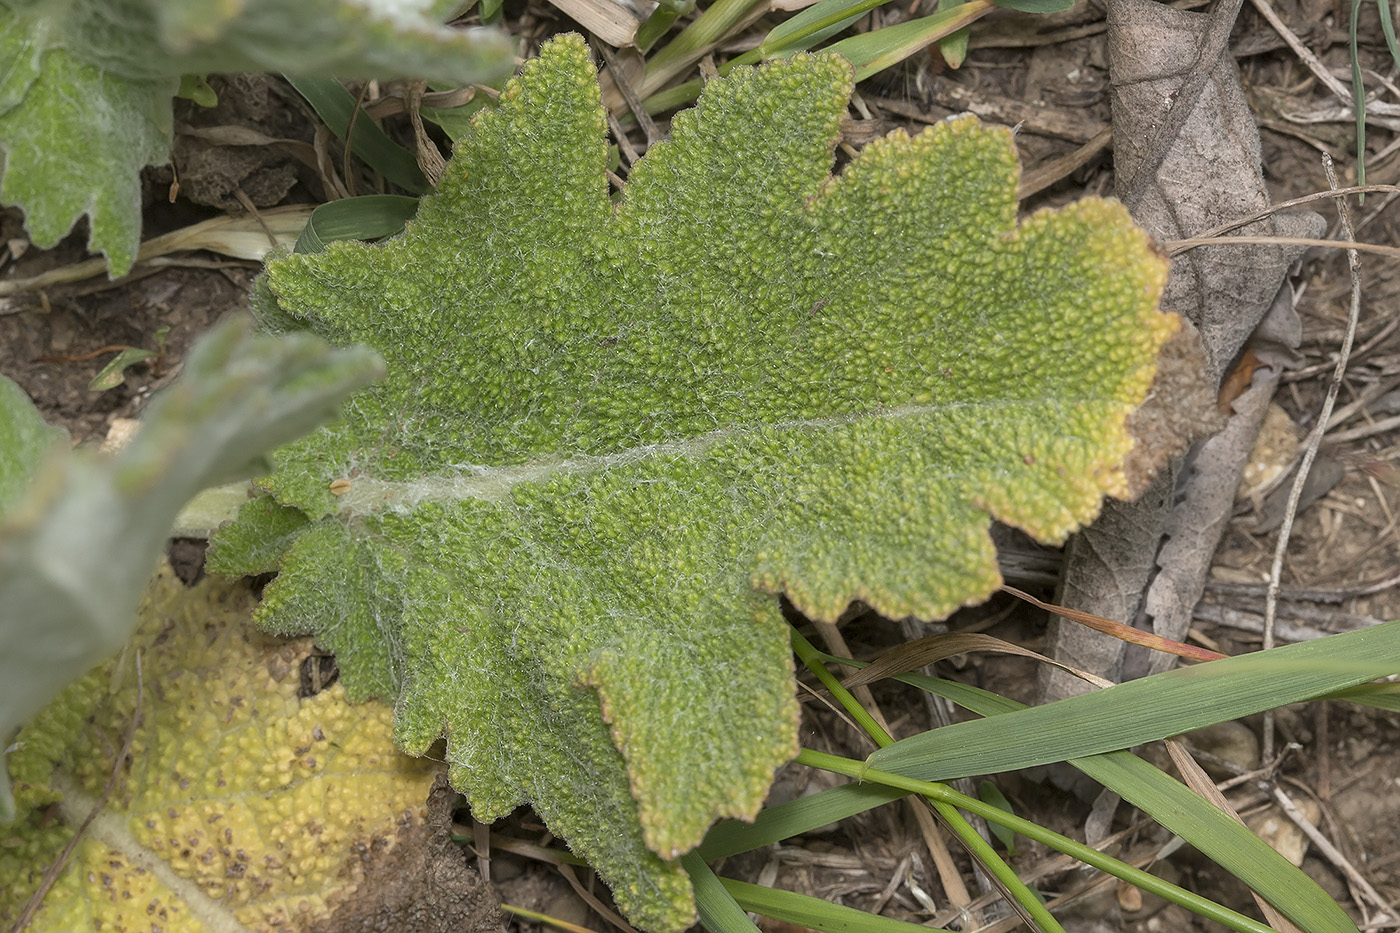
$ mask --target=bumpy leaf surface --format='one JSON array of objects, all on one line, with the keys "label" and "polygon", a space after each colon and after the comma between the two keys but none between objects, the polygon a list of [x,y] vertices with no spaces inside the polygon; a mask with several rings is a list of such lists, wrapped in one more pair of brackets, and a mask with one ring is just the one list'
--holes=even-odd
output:
[{"label": "bumpy leaf surface", "polygon": [[0,148],[5,156],[0,201],[24,208],[30,238],[40,247],[53,246],[84,215],[90,219],[89,249],[107,254],[113,274],[125,274],[134,260],[140,233],[140,168],[167,160],[173,123],[171,100],[182,74],[258,70],[385,77],[408,76],[466,82],[490,79],[508,68],[509,50],[500,37],[446,29],[405,5],[333,0],[287,3],[277,0],[251,0],[234,4],[219,0],[82,0],[54,4],[44,0],[0,0]]},{"label": "bumpy leaf surface", "polygon": [[0,831],[0,921],[8,928],[102,793],[133,716],[138,716],[128,766],[36,915],[30,930],[91,930],[237,931],[299,929],[331,913],[360,883],[369,852],[382,857],[406,819],[421,819],[435,771],[433,763],[402,757],[392,743],[392,711],[380,704],[352,707],[338,684],[313,694],[303,682],[301,663],[311,651],[310,641],[286,642],[262,635],[248,623],[253,601],[246,587],[206,581],[187,591],[167,568],[151,584],[141,611],[142,623],[122,655],[78,680],[19,733],[11,762],[21,819]]},{"label": "bumpy leaf surface", "polygon": [[122,648],[131,633],[140,593],[180,507],[201,488],[266,472],[266,452],[299,436],[332,415],[345,397],[381,372],[379,358],[364,348],[334,351],[310,334],[280,340],[248,334],[249,322],[234,320],[203,337],[185,358],[183,375],[152,403],[136,436],[120,454],[106,459],[70,453],[65,432],[44,425],[32,403],[17,386],[0,376],[0,824],[14,816],[3,753],[12,732],[72,682]]},{"label": "bumpy leaf surface", "polygon": [[609,200],[604,113],[585,45],[576,37],[552,41],[460,142],[441,185],[403,235],[382,245],[345,244],[272,263],[261,314],[272,330],[309,328],[335,342],[367,341],[388,359],[388,380],[349,401],[343,421],[281,451],[268,498],[253,501],[216,543],[212,561],[229,572],[280,568],[260,612],[274,631],[312,632],[338,655],[353,693],[396,696],[400,743],[417,754],[446,732],[453,779],[487,820],[528,799],[561,837],[601,870],[636,923],[658,930],[680,929],[693,917],[688,884],[673,860],[696,844],[715,817],[753,815],[777,765],[794,753],[796,712],[779,591],[807,614],[831,619],[859,599],[888,616],[934,618],[987,595],[998,583],[988,515],[1055,541],[1094,516],[1103,493],[1128,493],[1119,463],[1132,444],[1123,421],[1148,390],[1158,350],[1176,324],[1155,309],[1166,267],[1118,204],[1092,200],[1016,223],[1017,163],[1008,133],[967,118],[874,142],[835,179],[829,174],[852,79],[840,58],[801,56],[710,82],[701,100],[633,170],[620,205]]}]

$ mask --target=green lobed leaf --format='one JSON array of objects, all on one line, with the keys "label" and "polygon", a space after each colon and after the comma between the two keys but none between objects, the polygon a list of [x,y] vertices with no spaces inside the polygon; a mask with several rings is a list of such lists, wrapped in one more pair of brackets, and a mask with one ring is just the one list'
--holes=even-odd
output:
[{"label": "green lobed leaf", "polygon": [[[689,882],[676,862],[719,816],[753,818],[777,765],[795,753],[796,707],[778,591],[809,615],[832,619],[858,598],[889,616],[938,617],[998,586],[990,515],[1056,541],[1094,516],[1103,493],[1130,493],[1119,463],[1133,443],[1123,419],[1143,398],[1174,320],[1155,309],[1166,267],[1118,204],[1095,200],[1016,222],[1017,165],[1009,134],[965,118],[873,143],[836,179],[829,172],[853,79],[838,57],[801,55],[717,80],[633,170],[619,206],[609,200],[605,120],[594,70],[581,38],[551,41],[459,143],[440,185],[402,235],[377,246],[343,242],[271,262],[259,312],[276,331],[304,326],[339,344],[364,341],[386,354],[389,378],[350,400],[343,421],[281,451],[268,490],[307,518],[265,594],[261,619],[276,631],[311,631],[336,654],[352,694],[394,696],[402,746],[422,754],[445,732],[453,780],[487,821],[528,800],[560,836],[601,871],[636,924],[678,930],[694,918]],[[210,566],[228,573],[262,569],[268,557],[236,542],[237,522],[212,547]]]},{"label": "green lobed leaf", "polygon": [[89,249],[106,254],[113,274],[124,274],[134,262],[140,233],[140,169],[167,161],[173,123],[171,102],[185,74],[258,70],[374,77],[429,77],[465,83],[491,79],[509,68],[511,50],[502,37],[483,32],[447,29],[403,5],[327,0],[293,3],[259,0],[231,4],[221,0],[77,0],[67,3],[7,0],[0,4],[0,151],[5,156],[0,201],[24,208],[29,237],[40,247],[53,246],[85,215],[90,221]]},{"label": "green lobed leaf", "polygon": [[[35,26],[22,22],[9,10],[0,6],[0,68],[4,68],[4,83],[0,87],[0,146],[5,160],[0,182],[0,203],[23,208],[30,241],[42,248],[54,247],[84,215],[89,219],[88,249],[105,254],[113,274],[124,274],[134,262],[141,232],[140,169],[167,161],[173,124],[171,98],[178,86],[178,76],[141,79],[115,76],[77,58],[62,48],[37,49],[34,37],[24,33]],[[28,81],[15,80],[27,71]]]}]

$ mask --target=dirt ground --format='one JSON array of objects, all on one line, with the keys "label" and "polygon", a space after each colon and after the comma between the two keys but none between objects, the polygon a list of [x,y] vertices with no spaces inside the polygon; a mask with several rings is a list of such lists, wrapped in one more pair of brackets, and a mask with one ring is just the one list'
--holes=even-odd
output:
[{"label": "dirt ground", "polygon": [[[182,353],[214,320],[240,310],[257,264],[187,253],[113,283],[100,278],[0,298],[0,370],[27,390],[45,417],[68,428],[75,444],[98,444],[116,419],[136,416],[154,391],[178,373]],[[1363,257],[1363,296],[1357,341],[1337,403],[1349,415],[1329,429],[1315,471],[1331,480],[1297,514],[1281,582],[1289,597],[1280,604],[1279,619],[1324,632],[1400,616],[1400,464],[1400,316],[1400,271],[1392,257]],[[1022,125],[1016,137],[1028,172],[1080,152],[1111,120],[1103,11],[1083,2],[1068,12],[1039,17],[1000,12],[975,26],[968,61],[954,72],[926,53],[862,85],[846,141],[856,146],[897,126],[912,129],[968,108],[993,121]],[[1284,710],[1275,719],[1283,751],[1277,779],[1292,797],[1316,804],[1322,831],[1340,853],[1329,859],[1312,846],[1302,866],[1361,922],[1377,910],[1354,878],[1363,878],[1385,902],[1400,903],[1400,715],[1334,702]],[[901,919],[954,924],[916,823],[905,809],[889,807],[732,863],[725,870]],[[1314,78],[1254,6],[1244,6],[1229,45],[1260,127],[1265,178],[1275,202],[1328,189],[1319,149],[1335,152],[1344,186],[1355,179],[1351,114],[1320,122],[1300,118],[1322,100]],[[257,207],[321,201],[326,189],[313,172],[286,156],[259,156],[183,140],[175,156],[181,194],[170,203],[171,170],[148,171],[146,236],[153,236],[240,206],[237,188]],[[1218,552],[1192,639],[1230,654],[1255,650],[1263,590],[1278,531],[1262,519],[1277,511],[1287,486],[1240,501]],[[1278,393],[1272,445],[1288,453],[1316,421],[1347,317],[1351,279],[1340,251],[1311,250],[1300,268],[1303,360]],[[1141,931],[1215,929],[1203,921],[1054,861],[1053,854],[1029,845],[1012,858],[1046,896],[1073,895],[1067,929]],[[607,925],[557,870],[496,847],[490,872],[505,902],[599,929]],[[222,84],[218,115],[181,110],[181,120],[259,126],[275,137],[313,139],[313,125],[281,82],[239,79]],[[1050,770],[1000,777],[997,783],[1017,812],[1081,839],[1091,803]],[[1344,81],[1349,73],[1344,10],[1329,0],[1280,2],[1278,14]],[[978,629],[1034,649],[1044,648],[1044,617],[1005,596],[950,619],[952,631]],[[50,252],[28,248],[19,216],[3,214],[3,276],[18,280],[84,258],[81,231]],[[1110,148],[1103,147],[1026,201],[1025,211],[1116,190]],[[1025,701],[1032,701],[1033,661],[999,657],[967,659],[940,672]],[[1178,852],[1152,864],[1153,871],[1251,914],[1247,893],[1191,852]],[[153,347],[162,327],[169,327],[162,358],[130,369],[122,387],[92,392],[87,384],[119,346]],[[1400,184],[1399,120],[1370,126],[1368,182]],[[1357,213],[1359,241],[1400,245],[1394,195],[1376,194]],[[869,749],[827,711],[809,706],[803,743],[863,756]],[[900,736],[930,727],[924,701],[893,684],[874,691]],[[1161,831],[1121,806],[1111,828],[1124,831],[1114,853],[1128,859],[1153,852],[1167,842]],[[1244,733],[1200,738],[1236,771],[1258,768],[1260,721],[1250,720]],[[1362,10],[1362,63],[1385,80],[1381,99],[1400,100],[1372,4]],[[552,7],[507,5],[506,25],[532,43],[572,24]],[[901,638],[895,623],[862,618],[843,630],[856,657],[872,657]],[[537,843],[547,834],[527,811],[494,828],[496,834]],[[1245,817],[1268,816],[1268,798],[1247,781],[1228,794]],[[606,888],[585,877],[578,885],[607,902]],[[979,890],[965,856],[955,852],[971,890]],[[991,906],[979,920],[994,925],[998,914]],[[1226,739],[1244,746],[1220,752]]]}]

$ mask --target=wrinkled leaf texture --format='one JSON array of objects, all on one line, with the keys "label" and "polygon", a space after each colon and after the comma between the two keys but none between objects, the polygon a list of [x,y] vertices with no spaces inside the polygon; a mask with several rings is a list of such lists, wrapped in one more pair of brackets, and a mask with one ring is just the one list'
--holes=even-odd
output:
[{"label": "wrinkled leaf texture", "polygon": [[888,616],[933,618],[985,597],[998,583],[989,515],[1056,541],[1094,516],[1103,494],[1130,494],[1119,463],[1133,444],[1123,420],[1144,396],[1175,320],[1155,309],[1167,268],[1118,204],[1094,199],[1016,223],[1017,164],[1009,133],[965,118],[874,142],[835,179],[831,159],[851,89],[851,69],[840,57],[801,55],[710,82],[699,103],[634,167],[619,206],[609,199],[605,114],[584,42],[568,36],[550,42],[459,143],[440,186],[402,236],[377,246],[336,242],[323,253],[273,261],[259,304],[269,330],[310,329],[337,343],[368,342],[388,359],[388,380],[347,403],[345,420],[281,451],[268,490],[214,541],[212,565],[229,573],[280,569],[260,612],[275,632],[311,632],[337,654],[352,693],[396,698],[399,742],[420,754],[445,732],[453,780],[487,821],[526,801],[610,882],[633,922],[654,930],[681,930],[694,916],[690,887],[677,861],[719,816],[753,816],[777,766],[795,753],[797,712],[779,592],[807,615],[832,619],[858,599]]},{"label": "wrinkled leaf texture", "polygon": [[338,684],[313,694],[303,688],[302,665],[312,645],[271,639],[248,624],[253,599],[246,585],[206,579],[187,589],[166,565],[143,594],[139,624],[120,655],[77,679],[19,731],[11,761],[19,813],[0,846],[0,921],[8,931],[102,794],[129,729],[133,739],[119,779],[26,929],[56,933],[83,930],[240,931],[305,929],[328,916],[364,882],[366,863],[391,851],[406,824],[422,820],[436,765],[398,755],[391,737],[391,712],[381,704],[352,707]]},{"label": "wrinkled leaf texture", "polygon": [[130,638],[140,593],[181,505],[202,488],[267,473],[267,452],[301,435],[333,415],[348,394],[374,380],[382,372],[378,356],[364,347],[333,351],[312,334],[299,334],[283,340],[249,334],[251,322],[241,317],[226,321],[201,338],[184,358],[182,376],[162,392],[144,412],[140,431],[114,456],[92,456],[93,451],[71,451],[66,432],[46,424],[20,387],[0,376],[0,825],[15,816],[5,762],[12,734],[72,682],[120,650]]}]

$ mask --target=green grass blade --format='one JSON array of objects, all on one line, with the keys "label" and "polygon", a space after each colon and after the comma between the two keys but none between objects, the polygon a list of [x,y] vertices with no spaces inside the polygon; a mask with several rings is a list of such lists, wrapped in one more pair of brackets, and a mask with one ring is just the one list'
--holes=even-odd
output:
[{"label": "green grass blade", "polygon": [[[932,799],[931,805],[973,858],[998,881],[1005,893],[1016,902],[1022,914],[1045,933],[1064,933],[1063,929],[1045,907],[1043,901],[1027,886],[954,806]],[[804,665],[815,674],[826,688],[880,747],[887,747],[895,741],[828,669],[817,651],[797,629],[792,628],[790,638],[795,652]]]},{"label": "green grass blade", "polygon": [[971,0],[952,9],[845,39],[830,46],[825,50],[842,54],[850,61],[855,71],[855,80],[859,82],[902,61],[930,44],[963,28],[985,15],[994,8],[989,0]]},{"label": "green grass blade", "polygon": [[[940,40],[939,46],[940,52],[944,60],[950,68],[955,69],[960,68],[967,55],[970,33],[970,29],[964,28]],[[938,0],[937,12],[945,12],[962,4],[965,0]]]},{"label": "green grass blade", "polygon": [[1000,717],[956,724],[907,738],[870,755],[871,766],[932,781],[1025,768],[1126,748],[1315,697],[1400,672],[1400,623],[1393,622],[1309,642],[1175,670]]},{"label": "green grass blade", "polygon": [[[1118,751],[1068,762],[1102,785],[1114,791],[1241,880],[1310,933],[1351,933],[1356,929],[1339,906],[1308,877],[1285,860],[1252,833],[1179,782],[1128,752]],[[788,838],[904,796],[904,790],[868,783],[852,783],[764,810],[752,824],[731,821],[714,826],[699,850],[708,859],[735,854]],[[979,688],[911,673],[895,679],[944,697],[983,716],[1000,717],[1028,707]],[[1386,684],[1353,688],[1341,694],[1388,696],[1400,705],[1400,685]],[[822,655],[825,661],[861,667],[865,664]]]},{"label": "green grass blade", "polygon": [[[955,802],[928,798],[930,804],[976,862],[999,883],[1005,895],[1015,902],[1020,913],[1044,933],[1066,933],[1040,898],[995,851],[960,812]],[[1006,818],[1016,819],[1011,813],[1004,813]]]},{"label": "green grass blade", "polygon": [[825,933],[950,933],[946,930],[888,918],[845,906],[833,904],[823,899],[720,877],[720,882],[742,909]]},{"label": "green grass blade", "polygon": [[367,195],[330,202],[320,205],[313,211],[294,248],[295,253],[318,253],[331,242],[348,239],[373,240],[399,233],[413,216],[418,206],[418,198],[396,195]]},{"label": "green grass blade", "polygon": [[692,12],[695,6],[695,0],[661,0],[653,12],[638,30],[634,41],[638,50],[644,54],[660,39],[666,34],[677,19]]},{"label": "green grass blade", "polygon": [[893,744],[894,740],[886,731],[849,691],[835,677],[826,667],[820,653],[794,626],[789,633],[794,652],[805,667],[815,674],[836,700],[843,706],[854,721],[861,728],[882,748]]},{"label": "green grass blade", "polygon": [[704,83],[697,79],[688,81],[647,97],[643,102],[643,106],[649,114],[654,115],[678,108],[698,97]]},{"label": "green grass blade", "polygon": [[1386,710],[1400,712],[1400,683],[1367,684],[1328,694],[1327,699],[1337,699]]},{"label": "green grass blade", "polygon": [[1118,792],[1124,799],[1173,832],[1263,897],[1302,929],[1314,933],[1356,933],[1356,926],[1336,902],[1315,882],[1248,829],[1179,782],[1142,759],[1127,752],[1116,752],[1070,762],[1096,781]]},{"label": "green grass blade", "polygon": [[700,924],[710,933],[758,933],[758,929],[722,883],[696,851],[692,851],[681,858],[681,864],[690,876],[693,885],[696,904]]},{"label": "green grass blade", "polygon": [[713,826],[696,851],[707,861],[748,851],[795,836],[858,814],[906,796],[906,791],[874,784],[851,783],[763,809],[752,823],[734,820],[721,822]]},{"label": "green grass blade", "polygon": [[[1400,47],[1395,30],[1390,7],[1390,0],[1377,0],[1377,4],[1382,34],[1395,66],[1400,69]],[[1364,88],[1361,92],[1363,98],[1361,109],[1358,115],[1363,124],[1358,140],[1358,185],[1364,184]],[[1354,95],[1359,73],[1359,64],[1356,47],[1357,30],[1354,13],[1351,33]],[[1358,194],[1358,203],[1363,202],[1365,194]]]},{"label": "green grass blade", "polygon": [[[852,64],[858,81],[895,64],[929,44],[980,18],[993,8],[988,0],[972,0],[958,9],[846,39],[825,49],[843,54]],[[844,28],[864,11],[880,5],[886,0],[822,0],[818,4],[803,11],[770,32],[763,45],[736,57],[719,68],[720,74],[726,74],[735,67],[752,64],[763,58],[784,57],[809,48]],[[662,113],[696,99],[704,82],[693,80],[653,94],[651,88],[660,87],[662,81],[649,81],[654,76],[673,76],[676,69],[659,69],[653,62],[648,65],[648,83],[644,84],[645,97],[643,104],[649,113]]]},{"label": "green grass blade", "polygon": [[638,89],[643,98],[650,97],[721,41],[753,11],[760,0],[716,0],[647,61],[645,73]]},{"label": "green grass blade", "polygon": [[[984,779],[978,783],[978,796],[985,802],[995,806],[1010,814],[1015,814],[1015,809],[994,782]],[[1009,855],[1014,855],[1016,834],[1006,827],[996,823],[992,823],[987,825],[991,833],[1002,845],[1007,851]]]},{"label": "green grass blade", "polygon": [[790,17],[769,32],[759,47],[759,57],[766,58],[789,55],[797,51],[807,49],[850,26],[867,12],[888,2],[888,0],[821,0],[815,4]]},{"label": "green grass blade", "polygon": [[[1177,781],[1136,756],[1122,751],[1069,762],[1099,783],[1116,792],[1259,893],[1310,933],[1354,933],[1355,929],[1339,906],[1316,884],[1248,830]],[[698,851],[703,858],[715,859],[759,848],[892,801],[909,791],[878,784],[856,782],[763,810],[753,824],[731,821],[715,825]],[[987,693],[988,703],[976,703],[988,715],[1012,701]],[[935,692],[969,697],[960,685],[940,681]],[[910,682],[930,682],[934,679],[907,675]]]},{"label": "green grass blade", "polygon": [[[414,155],[393,141],[367,116],[362,114],[354,123],[353,138],[349,141],[353,151],[384,178],[403,189],[418,194],[424,193],[431,188],[418,166]],[[327,127],[341,139],[346,138],[357,101],[338,81],[330,78],[286,75],[287,80],[310,103]]]},{"label": "green grass blade", "polygon": [[1006,813],[996,807],[957,792],[940,783],[928,782],[869,767],[867,763],[804,749],[795,760],[823,769],[920,793],[935,802],[965,810],[1002,824],[1016,832],[1233,929],[1250,933],[1272,933],[1268,927],[1239,913],[1027,820]]},{"label": "green grass blade", "polygon": [[1397,68],[1400,68],[1400,42],[1397,42],[1397,38],[1393,23],[1389,0],[1377,0],[1382,33],[1388,49]]},{"label": "green grass blade", "polygon": [[[1102,786],[1114,791],[1242,881],[1310,933],[1353,933],[1355,926],[1340,907],[1316,883],[1242,825],[1173,778],[1129,752],[1118,751],[1068,761]],[[984,716],[1001,717],[1029,707],[988,692],[950,681],[910,674],[895,679],[942,696]],[[820,794],[810,797],[814,807],[821,807]]]}]

